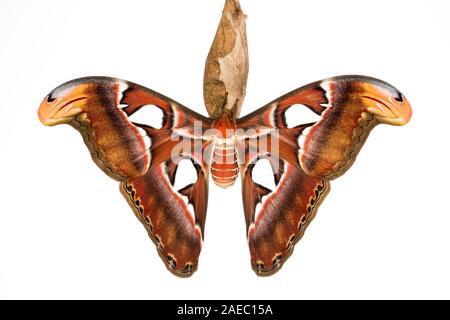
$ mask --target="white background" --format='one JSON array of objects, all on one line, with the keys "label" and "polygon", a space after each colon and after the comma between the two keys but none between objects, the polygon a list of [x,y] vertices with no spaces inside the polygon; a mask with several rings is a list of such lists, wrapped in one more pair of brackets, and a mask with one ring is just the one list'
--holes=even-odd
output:
[{"label": "white background", "polygon": [[152,88],[204,114],[202,95],[203,65],[220,18],[223,2],[171,0],[159,1],[2,1],[0,5],[0,169],[0,298],[234,298],[239,299],[288,298],[450,298],[450,219],[448,183],[449,177],[449,116],[450,5],[448,1],[241,1],[247,20],[250,58],[250,72],[244,114],[301,85],[337,74],[364,74],[380,78],[393,84],[407,96],[414,110],[412,121],[405,127],[379,126],[374,130],[353,167],[345,176],[332,183],[332,190],[292,256],[278,274],[268,278],[256,277],[250,267],[239,184],[225,191],[211,184],[206,236],[198,271],[189,279],[176,278],[166,270],[148,236],[118,191],[118,184],[104,175],[94,164],[78,133],[68,126],[44,127],[37,121],[37,108],[47,93],[62,82],[85,75],[107,75],[127,79]]}]

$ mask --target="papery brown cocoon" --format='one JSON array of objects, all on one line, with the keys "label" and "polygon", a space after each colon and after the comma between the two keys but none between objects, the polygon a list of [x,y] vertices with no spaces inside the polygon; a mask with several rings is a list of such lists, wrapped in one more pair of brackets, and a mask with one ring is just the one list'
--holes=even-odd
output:
[{"label": "papery brown cocoon", "polygon": [[249,68],[246,29],[246,16],[241,9],[238,0],[227,0],[225,4],[221,19],[212,45],[206,61],[204,77],[204,99],[206,108],[211,118],[216,119],[220,117],[224,111],[229,111],[233,118],[238,118],[245,95]]}]

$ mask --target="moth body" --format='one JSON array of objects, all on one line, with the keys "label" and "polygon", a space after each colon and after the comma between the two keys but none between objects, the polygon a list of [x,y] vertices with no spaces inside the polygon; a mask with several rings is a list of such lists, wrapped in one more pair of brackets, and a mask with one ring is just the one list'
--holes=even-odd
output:
[{"label": "moth body", "polygon": [[215,140],[211,166],[211,175],[214,182],[219,186],[225,188],[233,185],[239,173],[236,148],[236,124],[233,118],[229,114],[228,112],[224,112],[222,116],[218,121],[214,122],[213,126],[217,135]]}]

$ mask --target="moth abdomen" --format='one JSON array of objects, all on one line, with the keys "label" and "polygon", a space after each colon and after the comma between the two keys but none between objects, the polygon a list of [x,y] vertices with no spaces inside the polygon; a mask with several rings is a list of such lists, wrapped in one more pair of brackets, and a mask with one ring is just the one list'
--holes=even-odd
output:
[{"label": "moth abdomen", "polygon": [[212,161],[211,170],[211,174],[214,182],[219,186],[225,188],[233,185],[239,173],[238,161],[237,160],[236,150],[234,142],[230,139],[218,139],[214,147],[213,157]]}]

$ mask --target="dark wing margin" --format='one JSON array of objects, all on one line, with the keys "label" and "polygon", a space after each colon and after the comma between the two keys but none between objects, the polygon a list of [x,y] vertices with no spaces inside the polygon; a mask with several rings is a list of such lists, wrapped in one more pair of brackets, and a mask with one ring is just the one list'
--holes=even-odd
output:
[{"label": "dark wing margin", "polygon": [[[135,178],[144,174],[151,164],[155,162],[154,158],[161,162],[171,154],[158,155],[157,148],[163,144],[170,143],[172,134],[178,130],[185,134],[190,134],[192,130],[194,121],[200,121],[207,126],[209,120],[174,101],[154,91],[128,81],[105,77],[87,77],[70,81],[54,89],[44,100],[41,104],[38,113],[41,122],[51,126],[64,123],[70,124],[81,133],[94,161],[108,176],[119,181]],[[162,129],[156,129],[148,126],[135,124],[128,117],[143,107],[151,107],[150,105],[160,108],[164,115]]]}]

